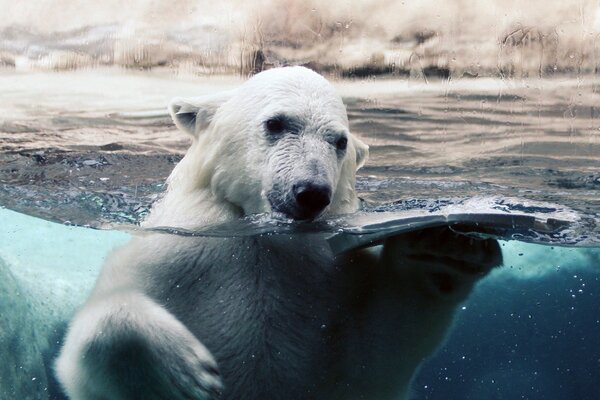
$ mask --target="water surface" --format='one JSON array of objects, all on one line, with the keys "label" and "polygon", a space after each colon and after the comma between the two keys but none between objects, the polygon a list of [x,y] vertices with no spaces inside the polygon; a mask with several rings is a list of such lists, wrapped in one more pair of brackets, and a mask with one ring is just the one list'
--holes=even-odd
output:
[{"label": "water surface", "polygon": [[[418,199],[462,198],[482,195],[507,196],[557,203],[575,209],[582,216],[580,229],[598,243],[600,204],[600,124],[599,119],[600,81],[595,77],[577,79],[529,80],[460,79],[431,82],[393,79],[342,81],[335,82],[346,101],[352,131],[370,145],[370,160],[359,173],[357,185],[361,197],[375,206],[399,200]],[[164,180],[190,144],[185,135],[177,131],[166,114],[161,116],[171,97],[201,95],[237,86],[241,80],[229,77],[200,78],[191,76],[175,76],[167,72],[139,73],[116,70],[51,73],[21,73],[5,70],[0,78],[0,205],[55,221],[97,227],[121,223],[137,224],[163,190]]]}]

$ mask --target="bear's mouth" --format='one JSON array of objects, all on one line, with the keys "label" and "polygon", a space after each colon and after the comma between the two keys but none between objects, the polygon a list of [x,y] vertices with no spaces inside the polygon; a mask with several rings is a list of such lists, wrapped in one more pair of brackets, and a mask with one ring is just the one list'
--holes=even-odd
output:
[{"label": "bear's mouth", "polygon": [[331,201],[331,189],[325,185],[303,184],[296,184],[293,189],[293,196],[282,196],[280,192],[276,191],[271,191],[267,194],[267,198],[273,211],[284,215],[289,218],[299,221],[310,221],[315,219],[323,213]]},{"label": "bear's mouth", "polygon": [[323,213],[324,209],[320,211],[316,212],[312,211],[308,211],[296,208],[278,207],[272,207],[274,212],[275,211],[282,214],[287,218],[290,218],[297,221],[311,221],[316,219]]}]

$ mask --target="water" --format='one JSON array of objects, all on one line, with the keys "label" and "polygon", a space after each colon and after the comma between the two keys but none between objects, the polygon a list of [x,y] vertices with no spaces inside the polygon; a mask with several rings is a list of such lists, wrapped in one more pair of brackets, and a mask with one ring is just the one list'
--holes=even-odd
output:
[{"label": "water", "polygon": [[[369,163],[360,171],[357,186],[368,210],[432,209],[476,196],[495,196],[556,204],[577,213],[579,219],[560,235],[539,240],[547,246],[510,241],[502,242],[505,265],[483,281],[458,314],[455,328],[436,356],[426,362],[414,382],[412,392],[416,399],[597,399],[600,395],[596,382],[600,379],[600,313],[597,297],[600,292],[600,130],[599,113],[600,81],[596,75],[576,78],[512,80],[490,79],[436,81],[380,79],[335,82],[346,101],[352,131],[371,146]],[[0,209],[0,256],[16,283],[8,288],[29,301],[22,309],[22,343],[33,342],[50,359],[60,339],[64,322],[88,293],[107,251],[127,240],[164,189],[164,180],[190,144],[184,135],[177,132],[167,117],[159,115],[171,97],[203,94],[236,86],[241,80],[230,77],[201,78],[162,71],[94,70],[53,73],[1,71],[0,81],[0,205],[16,212]],[[29,346],[15,346],[15,375],[0,376],[0,387],[6,391],[6,381],[31,393],[31,398],[44,398],[45,392],[59,397],[51,372],[40,368],[31,357]],[[282,229],[281,221],[252,220],[249,229]],[[225,235],[240,228],[219,226],[218,234]],[[316,229],[335,231],[341,226],[325,223]]]},{"label": "water", "polygon": [[[600,199],[600,126],[597,103],[600,91],[600,79],[592,77],[576,79],[511,81],[487,79],[430,82],[382,79],[377,81],[338,81],[338,86],[346,101],[352,131],[370,145],[370,160],[359,173],[357,186],[361,196],[372,208],[402,199],[452,199],[486,195],[513,197],[561,204],[578,212],[581,218],[573,233],[588,245],[598,244],[600,235]],[[96,227],[139,223],[162,191],[165,179],[189,145],[187,138],[175,130],[168,116],[161,115],[169,99],[175,96],[196,95],[233,87],[241,81],[230,77],[197,78],[172,76],[167,71],[152,73],[126,73],[116,70],[57,73],[22,73],[5,71],[0,77],[0,115],[5,115],[0,126],[0,205],[57,222]]]}]

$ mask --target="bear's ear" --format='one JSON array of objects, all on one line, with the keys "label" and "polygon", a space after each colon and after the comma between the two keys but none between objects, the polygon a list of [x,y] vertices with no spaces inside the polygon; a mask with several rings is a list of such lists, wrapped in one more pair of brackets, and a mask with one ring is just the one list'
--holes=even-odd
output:
[{"label": "bear's ear", "polygon": [[357,138],[353,136],[354,148],[355,148],[356,156],[356,163],[357,167],[356,168],[357,170],[361,168],[365,163],[367,160],[369,152],[369,146]]},{"label": "bear's ear", "polygon": [[191,135],[195,138],[204,130],[209,126],[214,115],[221,105],[232,97],[234,91],[228,91],[212,95],[190,98],[174,98],[170,103],[168,108],[171,116],[176,126],[183,131]]}]

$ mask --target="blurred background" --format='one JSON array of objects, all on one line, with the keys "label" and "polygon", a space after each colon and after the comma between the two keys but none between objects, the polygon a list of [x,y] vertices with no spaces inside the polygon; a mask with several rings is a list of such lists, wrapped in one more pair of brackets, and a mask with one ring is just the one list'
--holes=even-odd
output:
[{"label": "blurred background", "polygon": [[434,77],[542,77],[566,74],[596,73],[600,67],[600,0],[563,1],[559,0],[447,0],[366,0],[302,1],[298,0],[212,1],[181,0],[169,1],[160,0],[102,1],[46,0],[26,2],[0,0],[0,65],[20,70],[33,69],[60,70],[112,65],[128,68],[167,68],[176,73],[213,74],[247,74],[272,66],[301,63],[323,72],[332,72],[344,77],[360,77],[383,74],[424,78]]}]

